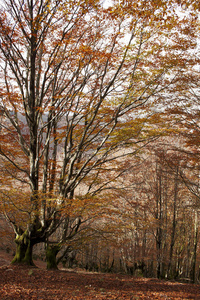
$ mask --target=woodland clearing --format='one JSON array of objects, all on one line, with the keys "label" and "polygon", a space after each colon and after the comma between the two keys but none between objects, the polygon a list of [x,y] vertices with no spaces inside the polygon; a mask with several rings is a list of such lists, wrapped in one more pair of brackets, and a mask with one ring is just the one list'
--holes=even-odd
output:
[{"label": "woodland clearing", "polygon": [[45,263],[40,261],[35,261],[37,268],[33,268],[24,265],[10,265],[10,261],[11,255],[1,251],[0,254],[0,288],[1,292],[0,299],[4,300],[33,299],[37,300],[48,299],[62,300],[65,299],[80,299],[84,300],[91,299],[162,299],[200,299],[200,286],[196,284],[160,280],[152,278],[137,278],[129,275],[117,274],[109,274],[86,272],[78,270],[61,269],[54,271],[49,271],[45,269]]}]

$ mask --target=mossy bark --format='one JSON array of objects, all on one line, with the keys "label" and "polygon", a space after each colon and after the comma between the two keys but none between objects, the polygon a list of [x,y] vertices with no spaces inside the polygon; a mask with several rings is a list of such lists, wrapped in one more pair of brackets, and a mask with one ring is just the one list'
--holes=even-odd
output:
[{"label": "mossy bark", "polygon": [[56,258],[57,255],[60,250],[61,246],[58,244],[54,245],[47,245],[46,250],[46,255],[47,269],[58,269]]},{"label": "mossy bark", "polygon": [[15,238],[16,248],[16,252],[14,257],[11,263],[13,264],[18,263],[24,263],[28,265],[34,266],[33,260],[32,258],[33,244],[32,244],[27,232],[26,230],[22,235],[17,235],[16,240]]}]

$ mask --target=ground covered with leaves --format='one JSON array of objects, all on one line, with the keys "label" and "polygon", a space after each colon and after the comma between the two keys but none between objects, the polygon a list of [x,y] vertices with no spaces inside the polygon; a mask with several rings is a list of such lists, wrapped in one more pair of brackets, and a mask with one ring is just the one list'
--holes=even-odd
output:
[{"label": "ground covered with leaves", "polygon": [[31,299],[34,300],[50,299],[54,300],[73,299],[85,300],[90,299],[171,299],[200,299],[200,285],[189,284],[177,282],[162,281],[155,279],[137,278],[130,276],[119,274],[104,274],[67,270],[62,269],[55,271],[46,271],[41,263],[40,268],[32,268],[25,266],[21,266],[5,264],[8,261],[4,258],[0,257],[0,299],[5,300]]}]

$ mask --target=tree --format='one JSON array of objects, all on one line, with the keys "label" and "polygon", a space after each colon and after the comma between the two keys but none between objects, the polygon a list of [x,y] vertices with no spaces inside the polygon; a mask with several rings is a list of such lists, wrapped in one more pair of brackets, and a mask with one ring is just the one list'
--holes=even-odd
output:
[{"label": "tree", "polygon": [[[195,32],[197,20],[191,8],[184,14],[184,18],[179,17],[178,1],[114,1],[112,6],[105,8],[99,1],[15,0],[4,0],[1,5],[0,29],[1,39],[0,43],[1,79],[0,93],[2,117],[1,126],[1,199],[7,218],[13,226],[16,236],[17,249],[14,262],[24,262],[32,264],[32,249],[35,244],[46,241],[50,237],[69,215],[70,208],[79,190],[83,198],[106,186],[106,180],[103,184],[98,183],[98,178],[107,172],[110,176],[108,182],[112,181],[111,162],[120,157],[134,153],[146,138],[144,128],[148,110],[152,106],[154,98],[159,96],[160,102],[165,95],[163,91],[173,83],[173,90],[188,63],[192,64],[189,49],[194,48],[196,44]],[[74,222],[81,222],[81,215]],[[120,150],[127,149],[123,154]]]},{"label": "tree", "polygon": [[[193,209],[191,210],[193,217],[192,221],[194,229],[192,245],[193,243],[192,257],[191,278],[194,283],[196,280],[196,262],[198,238],[198,221],[199,201],[200,197],[199,190],[199,154],[200,156],[199,147],[199,105],[200,101],[199,86],[199,46],[194,53],[196,64],[188,74],[185,74],[184,78],[180,81],[181,89],[176,95],[176,99],[168,108],[164,117],[166,122],[170,117],[171,123],[171,127],[182,142],[174,146],[174,151],[185,158],[179,171],[182,181],[191,193],[190,197],[193,202],[189,204]],[[199,8],[195,8],[199,11]]]}]

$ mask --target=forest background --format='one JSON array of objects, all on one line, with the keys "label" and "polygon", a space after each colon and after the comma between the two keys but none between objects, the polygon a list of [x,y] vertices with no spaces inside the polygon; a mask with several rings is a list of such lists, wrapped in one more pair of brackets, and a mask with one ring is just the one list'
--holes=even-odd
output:
[{"label": "forest background", "polygon": [[47,263],[47,269],[57,268],[60,261],[69,267],[77,267],[107,272],[124,272],[143,276],[173,279],[185,278],[198,282],[200,275],[199,268],[200,264],[198,236],[199,224],[199,28],[199,1],[114,1],[107,6],[100,1],[6,0],[1,2],[0,31],[0,103],[1,107],[0,154],[1,248],[13,251],[15,239],[15,253],[12,263],[22,263],[33,264],[33,257],[40,255]]}]

